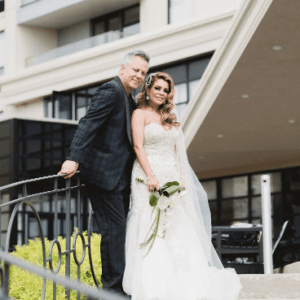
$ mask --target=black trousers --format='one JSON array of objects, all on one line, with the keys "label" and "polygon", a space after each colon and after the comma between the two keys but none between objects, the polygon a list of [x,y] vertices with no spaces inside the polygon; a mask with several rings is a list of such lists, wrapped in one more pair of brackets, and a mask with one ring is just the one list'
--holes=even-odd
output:
[{"label": "black trousers", "polygon": [[130,185],[132,166],[133,163],[131,158],[130,158],[115,189],[108,191],[90,183],[86,182],[86,188],[93,210],[93,216],[96,220],[101,236],[101,241],[100,250],[102,265],[102,275],[101,279],[103,287],[112,289],[118,291],[123,291],[122,287],[122,283],[125,266],[125,246],[126,220],[129,208]]}]

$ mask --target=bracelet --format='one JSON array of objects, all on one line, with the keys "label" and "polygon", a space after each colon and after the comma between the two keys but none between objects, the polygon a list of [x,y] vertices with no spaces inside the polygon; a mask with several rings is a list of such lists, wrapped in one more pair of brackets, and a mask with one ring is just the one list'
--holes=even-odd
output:
[{"label": "bracelet", "polygon": [[155,174],[151,174],[149,178],[145,178],[148,180],[152,177],[156,175]]}]

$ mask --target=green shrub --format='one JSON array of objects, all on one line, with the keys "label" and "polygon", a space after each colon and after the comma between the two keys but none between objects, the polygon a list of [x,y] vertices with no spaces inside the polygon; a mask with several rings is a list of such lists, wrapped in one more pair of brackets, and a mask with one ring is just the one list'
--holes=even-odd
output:
[{"label": "green shrub", "polygon": [[[10,266],[10,279],[9,294],[11,298],[23,300],[28,299],[33,300],[37,300],[41,299],[43,280],[41,277],[37,276],[15,266]],[[11,254],[14,256],[41,267],[43,262],[42,245],[40,239],[35,239],[33,240],[29,240],[28,245],[16,246],[16,250]],[[102,268],[100,254],[100,235],[93,233],[91,237],[91,247],[93,264],[97,280],[101,283],[101,274]],[[85,258],[80,268],[80,278],[81,282],[90,285],[95,286],[92,275],[89,262],[88,249],[86,248]],[[72,252],[70,259],[71,263],[71,278],[77,281],[77,265],[74,260]],[[45,299],[53,300],[53,283],[47,280],[46,295]],[[65,299],[65,287],[57,284],[56,289],[57,300]],[[80,237],[77,237],[76,249],[78,260],[81,260],[82,250],[82,245]],[[53,264],[53,268],[56,269],[58,262],[58,253],[57,246],[54,246],[52,258]],[[62,255],[61,264],[59,274],[64,276],[65,272],[65,255]],[[60,243],[62,252],[65,252],[65,239],[59,237],[58,239]],[[50,241],[46,239],[45,241],[46,247],[46,257],[49,256]],[[71,290],[71,299],[77,299],[77,291]],[[71,240],[71,248],[72,250],[73,240],[75,233],[73,233]],[[85,242],[87,244],[87,232],[84,232]],[[85,295],[81,295],[81,299],[86,299]],[[47,268],[49,271],[49,263],[47,263]]]}]

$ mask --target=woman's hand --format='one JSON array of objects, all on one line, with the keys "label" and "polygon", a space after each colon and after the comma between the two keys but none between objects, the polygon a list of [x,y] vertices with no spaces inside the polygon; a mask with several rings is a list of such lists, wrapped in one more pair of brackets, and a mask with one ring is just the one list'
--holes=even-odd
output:
[{"label": "woman's hand", "polygon": [[147,180],[147,184],[148,190],[149,192],[153,192],[155,188],[158,192],[159,188],[159,183],[155,176],[153,176]]}]

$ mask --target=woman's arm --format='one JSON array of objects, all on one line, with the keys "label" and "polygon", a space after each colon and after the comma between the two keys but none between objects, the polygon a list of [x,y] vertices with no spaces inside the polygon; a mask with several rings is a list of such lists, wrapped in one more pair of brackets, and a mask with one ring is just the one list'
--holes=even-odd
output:
[{"label": "woman's arm", "polygon": [[153,176],[153,171],[148,160],[146,153],[143,146],[144,138],[144,130],[146,119],[146,114],[140,109],[138,109],[133,112],[132,119],[132,125],[133,143],[133,147],[136,154],[137,158],[138,161],[145,173],[147,178],[147,182],[148,190],[151,191],[155,188],[158,190],[159,188],[159,183],[156,178],[154,174]]}]

